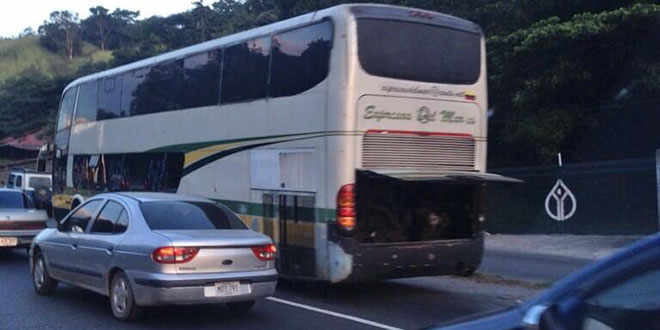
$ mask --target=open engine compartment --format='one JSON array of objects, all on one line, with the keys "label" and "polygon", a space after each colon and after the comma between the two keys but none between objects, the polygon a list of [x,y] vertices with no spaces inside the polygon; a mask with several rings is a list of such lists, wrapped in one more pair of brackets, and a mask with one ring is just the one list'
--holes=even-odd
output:
[{"label": "open engine compartment", "polygon": [[479,216],[483,214],[483,185],[475,182],[415,181],[401,180],[369,171],[358,170],[356,174],[357,214],[357,231],[354,236],[356,240],[363,243],[383,243],[462,239],[474,237],[480,230]]}]

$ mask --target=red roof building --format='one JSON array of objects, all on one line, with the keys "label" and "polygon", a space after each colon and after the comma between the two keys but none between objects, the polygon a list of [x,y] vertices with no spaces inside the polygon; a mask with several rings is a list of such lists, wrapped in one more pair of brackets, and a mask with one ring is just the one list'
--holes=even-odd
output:
[{"label": "red roof building", "polygon": [[48,142],[43,138],[39,138],[40,135],[43,135],[41,130],[37,130],[20,137],[8,137],[0,140],[0,159],[21,159],[36,158],[41,147],[43,145]]}]

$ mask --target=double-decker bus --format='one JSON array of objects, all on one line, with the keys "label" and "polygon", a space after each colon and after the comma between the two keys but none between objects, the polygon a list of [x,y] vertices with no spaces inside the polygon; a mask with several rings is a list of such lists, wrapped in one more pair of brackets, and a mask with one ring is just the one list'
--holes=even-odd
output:
[{"label": "double-decker bus", "polygon": [[213,40],[77,79],[67,86],[62,95],[55,141],[53,206],[63,214],[97,192],[129,190],[166,191],[203,196],[225,204],[237,212],[249,227],[271,236],[279,246],[278,269],[284,277],[338,282],[440,274],[468,274],[478,267],[483,255],[484,182],[510,180],[500,176],[486,173],[486,69],[484,37],[479,27],[471,22],[434,12],[392,6],[363,4],[338,6]]}]

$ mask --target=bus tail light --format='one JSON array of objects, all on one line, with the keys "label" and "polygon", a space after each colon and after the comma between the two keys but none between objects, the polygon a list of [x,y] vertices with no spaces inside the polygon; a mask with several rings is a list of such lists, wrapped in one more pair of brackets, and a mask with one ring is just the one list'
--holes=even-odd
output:
[{"label": "bus tail light", "polygon": [[152,254],[152,258],[156,263],[163,264],[172,264],[185,263],[190,261],[196,256],[199,251],[199,248],[193,247],[170,247],[161,247],[154,250]]},{"label": "bus tail light", "polygon": [[355,184],[346,184],[339,189],[337,196],[337,204],[336,213],[338,226],[348,233],[352,232],[356,226],[356,207]]}]

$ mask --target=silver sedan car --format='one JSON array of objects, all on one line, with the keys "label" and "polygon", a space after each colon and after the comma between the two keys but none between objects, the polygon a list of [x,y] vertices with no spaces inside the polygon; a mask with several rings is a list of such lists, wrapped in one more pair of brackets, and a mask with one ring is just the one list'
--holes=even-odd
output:
[{"label": "silver sedan car", "polygon": [[12,189],[0,188],[0,249],[7,248],[19,248],[29,247],[33,239],[42,229],[46,227],[46,222],[48,218],[47,213],[43,210],[36,210],[34,204],[29,196],[19,189]]},{"label": "silver sedan car", "polygon": [[114,316],[121,320],[134,319],[142,307],[154,305],[224,303],[234,312],[243,313],[250,309],[257,299],[273,295],[277,281],[277,274],[274,263],[276,249],[269,237],[248,229],[238,217],[226,207],[206,199],[163,193],[108,193],[95,196],[73,210],[54,228],[45,229],[35,238],[30,251],[30,267],[36,292],[41,295],[52,294],[59,281],[91,290],[110,297],[110,305]]}]

